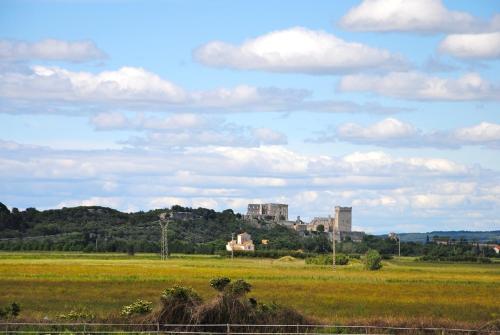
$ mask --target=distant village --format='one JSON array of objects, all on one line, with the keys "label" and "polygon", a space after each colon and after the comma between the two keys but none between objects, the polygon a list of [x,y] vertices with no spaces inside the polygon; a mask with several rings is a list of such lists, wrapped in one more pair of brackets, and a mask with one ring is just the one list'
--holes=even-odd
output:
[{"label": "distant village", "polygon": [[[336,206],[334,216],[322,217],[316,217],[308,223],[301,220],[299,215],[296,220],[289,220],[288,213],[288,204],[268,203],[262,204],[248,204],[247,214],[243,216],[244,220],[254,224],[271,223],[278,224],[294,230],[303,236],[320,233],[327,235],[330,240],[343,241],[341,240],[349,239],[355,242],[360,242],[366,233],[359,231],[352,231],[352,207],[346,207]],[[255,247],[250,234],[244,232],[227,243],[226,248],[229,251],[254,251]],[[266,244],[266,239],[261,243]]]}]

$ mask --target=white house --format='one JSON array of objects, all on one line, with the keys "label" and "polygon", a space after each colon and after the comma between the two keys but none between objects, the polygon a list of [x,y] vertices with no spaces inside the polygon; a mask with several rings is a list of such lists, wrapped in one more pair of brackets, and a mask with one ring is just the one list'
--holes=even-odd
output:
[{"label": "white house", "polygon": [[226,248],[227,251],[254,251],[255,247],[251,238],[251,235],[245,232],[246,233],[238,234],[237,236],[237,240],[232,240],[227,243]]}]

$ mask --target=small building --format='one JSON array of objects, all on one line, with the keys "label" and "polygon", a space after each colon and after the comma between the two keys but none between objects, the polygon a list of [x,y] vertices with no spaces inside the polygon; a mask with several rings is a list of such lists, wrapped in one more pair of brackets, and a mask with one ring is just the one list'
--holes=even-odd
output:
[{"label": "small building", "polygon": [[498,254],[500,253],[500,245],[496,245],[493,247],[493,249],[497,255]]},{"label": "small building", "polygon": [[237,240],[235,241],[234,239],[228,242],[226,246],[226,250],[229,251],[254,251],[255,247],[251,238],[251,235],[245,232],[237,235]]}]

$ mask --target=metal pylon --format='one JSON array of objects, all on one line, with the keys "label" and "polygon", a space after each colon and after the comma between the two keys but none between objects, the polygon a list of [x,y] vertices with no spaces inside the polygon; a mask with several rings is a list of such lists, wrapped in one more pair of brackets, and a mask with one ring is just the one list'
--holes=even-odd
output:
[{"label": "metal pylon", "polygon": [[168,225],[170,221],[167,213],[163,213],[161,214],[160,215],[160,220],[158,221],[160,225],[161,229],[161,239],[160,243],[161,249],[161,260],[166,260],[168,257]]}]

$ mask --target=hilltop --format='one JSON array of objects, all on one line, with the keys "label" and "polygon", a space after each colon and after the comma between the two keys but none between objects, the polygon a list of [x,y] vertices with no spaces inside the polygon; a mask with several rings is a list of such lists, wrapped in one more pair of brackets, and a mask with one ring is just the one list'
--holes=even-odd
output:
[{"label": "hilltop", "polygon": [[23,239],[23,249],[30,250],[40,249],[45,250],[123,251],[132,250],[150,252],[157,252],[160,229],[157,221],[160,213],[176,211],[190,214],[187,219],[175,220],[168,226],[170,252],[205,253],[212,253],[216,250],[223,250],[232,233],[249,232],[257,243],[263,239],[270,240],[270,247],[276,249],[301,248],[300,238],[295,232],[279,225],[271,224],[263,226],[250,225],[242,219],[240,214],[235,213],[230,209],[219,212],[204,208],[192,208],[177,206],[143,212],[125,213],[111,208],[96,206],[86,206],[38,211],[32,207],[20,212],[14,207],[11,213],[6,206],[0,203],[0,235],[3,243],[13,244],[19,237]]}]

